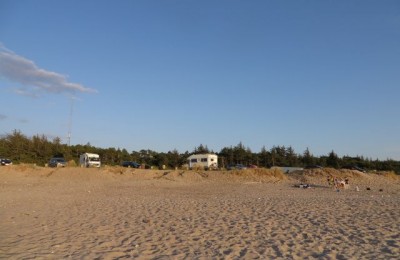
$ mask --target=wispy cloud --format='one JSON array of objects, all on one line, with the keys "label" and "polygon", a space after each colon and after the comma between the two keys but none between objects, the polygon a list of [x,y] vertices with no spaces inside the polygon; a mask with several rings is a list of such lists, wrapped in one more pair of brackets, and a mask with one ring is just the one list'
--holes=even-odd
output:
[{"label": "wispy cloud", "polygon": [[79,92],[86,93],[93,93],[98,92],[94,89],[88,88],[80,84],[69,82],[67,76],[40,68],[32,61],[28,59],[18,55],[7,49],[0,43],[0,77],[3,77],[9,80],[23,85],[25,87],[15,90],[15,93],[22,95],[26,95],[36,97],[41,93],[67,93],[74,94]]},{"label": "wispy cloud", "polygon": [[17,88],[13,89],[13,92],[18,95],[26,96],[34,98],[37,98],[41,96],[36,92],[40,90],[36,90],[30,91],[29,90],[21,88]]},{"label": "wispy cloud", "polygon": [[0,114],[0,121],[3,120],[7,119],[7,116],[2,114]]}]

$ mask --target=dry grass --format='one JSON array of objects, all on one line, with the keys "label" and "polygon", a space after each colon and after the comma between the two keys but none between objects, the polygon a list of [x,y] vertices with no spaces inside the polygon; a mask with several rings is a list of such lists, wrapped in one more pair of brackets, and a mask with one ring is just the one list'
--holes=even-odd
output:
[{"label": "dry grass", "polygon": [[73,160],[71,160],[67,162],[67,166],[70,167],[77,167],[78,166],[76,162]]},{"label": "dry grass", "polygon": [[380,186],[381,189],[390,184],[400,185],[400,176],[395,174],[394,172],[379,172],[371,173],[373,172],[365,173],[355,170],[339,169],[341,170],[330,168],[326,168],[322,169],[315,169],[300,171],[288,175],[290,179],[291,179],[297,182],[310,184],[315,185],[324,186],[328,186],[327,177],[335,177],[343,180],[348,178],[350,185],[358,186],[361,188],[365,188],[373,186]]},{"label": "dry grass", "polygon": [[16,169],[15,170],[23,172],[29,170],[33,170],[41,168],[39,167],[35,164],[27,164],[23,163],[21,164],[9,166],[5,166],[8,167],[12,167],[12,169]]},{"label": "dry grass", "polygon": [[383,176],[388,179],[390,180],[399,181],[400,181],[400,175],[397,175],[394,171],[390,171],[388,172],[376,172],[376,174]]},{"label": "dry grass", "polygon": [[73,166],[62,169],[49,168],[37,166],[34,164],[19,164],[0,168],[3,173],[12,172],[20,172],[24,174],[37,174],[46,176],[56,171],[59,174],[76,174],[88,172],[95,172],[97,177],[106,176],[115,176],[133,177],[139,180],[165,179],[180,182],[204,182],[220,181],[225,182],[241,182],[274,183],[283,181],[298,182],[319,185],[327,185],[327,177],[330,176],[343,179],[348,178],[351,184],[364,185],[371,185],[376,182],[400,184],[400,176],[392,172],[376,172],[364,173],[352,170],[339,170],[331,168],[315,169],[294,172],[289,174],[285,174],[278,168],[271,169],[261,168],[240,170],[222,171],[204,171],[201,167],[191,170],[173,170],[169,171],[126,168],[119,166],[107,166],[105,165],[98,169],[81,169]]},{"label": "dry grass", "polygon": [[329,168],[326,168],[322,169],[317,169],[305,170],[302,172],[300,172],[300,174],[308,177],[322,177],[320,178],[331,176],[333,177],[344,178],[348,177],[353,178],[358,178],[363,177],[367,174],[358,171],[342,169],[338,170],[339,169]]},{"label": "dry grass", "polygon": [[247,171],[256,175],[267,177],[273,177],[282,180],[287,179],[287,177],[283,172],[281,169],[276,168],[272,169],[261,168],[258,168],[254,169],[248,169]]},{"label": "dry grass", "polygon": [[239,181],[246,181],[267,182],[278,182],[282,180],[287,180],[287,176],[279,169],[275,169],[257,168],[255,169],[233,170],[225,172],[223,173],[229,173],[226,175],[232,176],[234,180]]},{"label": "dry grass", "polygon": [[205,169],[203,166],[199,165],[194,165],[196,166],[192,167],[192,170],[195,171],[204,171]]},{"label": "dry grass", "polygon": [[100,169],[104,172],[115,174],[123,174],[128,170],[132,170],[132,168],[125,168],[121,166],[109,166],[105,165],[107,166],[102,166],[102,167],[98,169]]}]

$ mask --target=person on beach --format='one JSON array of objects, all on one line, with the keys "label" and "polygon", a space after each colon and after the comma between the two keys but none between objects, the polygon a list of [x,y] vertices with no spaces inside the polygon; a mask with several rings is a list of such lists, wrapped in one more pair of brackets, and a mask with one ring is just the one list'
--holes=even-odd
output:
[{"label": "person on beach", "polygon": [[335,177],[334,180],[334,189],[335,187],[336,191],[339,191],[340,188],[344,188],[344,181],[340,178]]}]

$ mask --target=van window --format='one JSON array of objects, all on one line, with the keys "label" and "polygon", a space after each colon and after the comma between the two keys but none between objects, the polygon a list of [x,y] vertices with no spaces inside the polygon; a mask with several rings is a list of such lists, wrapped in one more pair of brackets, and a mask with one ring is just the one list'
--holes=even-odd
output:
[{"label": "van window", "polygon": [[207,162],[207,158],[201,158],[201,162]]},{"label": "van window", "polygon": [[197,161],[197,159],[192,159],[190,160],[192,163],[196,163]]}]

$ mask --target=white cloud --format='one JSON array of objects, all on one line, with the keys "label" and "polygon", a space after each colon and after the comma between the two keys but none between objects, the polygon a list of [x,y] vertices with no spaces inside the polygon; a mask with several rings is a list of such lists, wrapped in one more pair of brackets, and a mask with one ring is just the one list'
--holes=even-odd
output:
[{"label": "white cloud", "polygon": [[48,93],[75,93],[80,92],[93,93],[98,92],[94,89],[88,88],[80,84],[69,82],[67,76],[40,68],[32,61],[18,55],[7,49],[0,44],[0,77],[3,77],[11,81],[22,84],[24,88],[17,89],[15,92],[22,95],[35,96],[37,97],[39,93],[43,92]]}]

